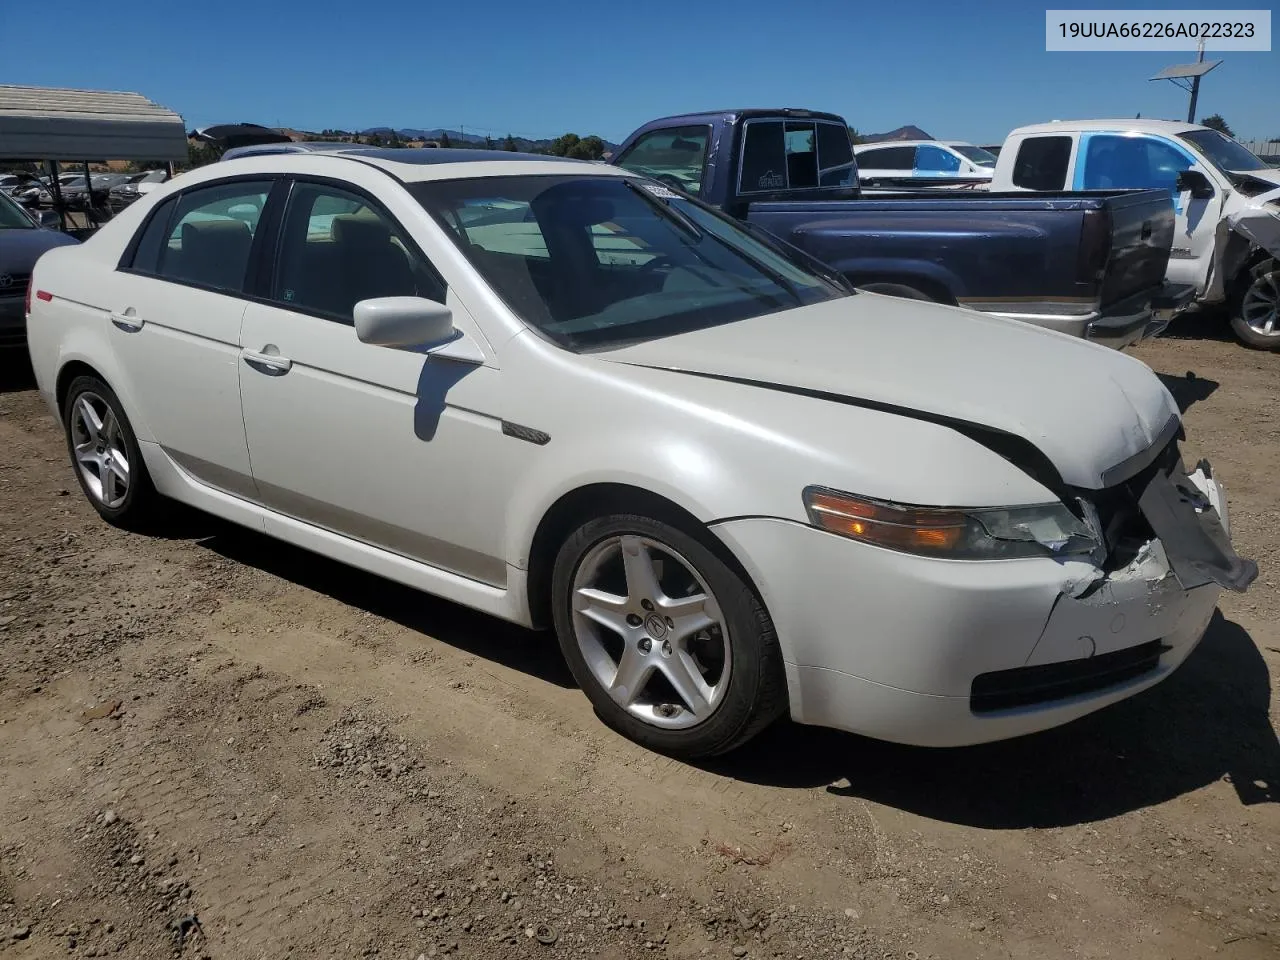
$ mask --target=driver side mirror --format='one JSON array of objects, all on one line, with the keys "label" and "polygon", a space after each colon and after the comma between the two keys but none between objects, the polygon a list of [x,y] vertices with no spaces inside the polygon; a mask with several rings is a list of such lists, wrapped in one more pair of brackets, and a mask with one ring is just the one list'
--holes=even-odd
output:
[{"label": "driver side mirror", "polygon": [[50,209],[41,211],[38,218],[40,226],[49,229],[61,229],[61,220],[59,214],[54,210]]},{"label": "driver side mirror", "polygon": [[1188,169],[1179,172],[1176,183],[1177,192],[1190,192],[1190,196],[1194,199],[1211,199],[1214,195],[1214,190],[1212,184],[1202,172],[1192,169]]}]

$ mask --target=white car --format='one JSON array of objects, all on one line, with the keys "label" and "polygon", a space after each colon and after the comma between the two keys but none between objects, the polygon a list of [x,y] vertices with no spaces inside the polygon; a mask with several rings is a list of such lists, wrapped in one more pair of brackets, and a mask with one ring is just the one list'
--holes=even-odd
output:
[{"label": "white car", "polygon": [[573,673],[605,721],[643,744],[681,757],[716,754],[740,744],[780,715],[911,744],[958,745],[1014,736],[1064,723],[1155,684],[1178,666],[1201,638],[1223,586],[1244,590],[1257,568],[1231,551],[1223,493],[1205,464],[1188,474],[1179,460],[1180,413],[1169,392],[1142,362],[1073,338],[947,306],[854,292],[819,266],[658,183],[606,165],[466,151],[364,150],[354,154],[272,154],[211,165],[174,179],[127,209],[83,245],[46,254],[34,271],[28,343],[40,390],[65,427],[71,460],[88,499],[108,522],[143,525],[166,496],[304,547],[522,625],[554,626]]},{"label": "white car", "polygon": [[892,141],[854,145],[854,152],[860,181],[874,183],[878,180],[935,178],[980,181],[991,180],[997,159],[996,155],[980,147],[962,141]]}]

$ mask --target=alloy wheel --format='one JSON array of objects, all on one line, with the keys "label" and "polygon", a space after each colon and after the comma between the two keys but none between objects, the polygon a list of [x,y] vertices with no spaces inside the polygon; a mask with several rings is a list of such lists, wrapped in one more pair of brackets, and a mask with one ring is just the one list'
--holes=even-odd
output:
[{"label": "alloy wheel", "polygon": [[74,402],[70,418],[71,442],[77,467],[91,496],[108,509],[118,508],[124,503],[130,488],[130,466],[123,432],[119,420],[109,404],[99,395],[90,391],[79,393]]},{"label": "alloy wheel", "polygon": [[670,547],[644,536],[625,535],[608,537],[590,548],[576,569],[572,589],[572,617],[575,640],[592,675],[617,704],[645,723],[668,730],[686,729],[707,720],[724,700],[732,667],[728,630],[721,608],[704,579],[688,560]]},{"label": "alloy wheel", "polygon": [[1255,332],[1266,337],[1280,336],[1280,270],[1274,270],[1257,277],[1245,293],[1241,303],[1240,314],[1246,325]]}]

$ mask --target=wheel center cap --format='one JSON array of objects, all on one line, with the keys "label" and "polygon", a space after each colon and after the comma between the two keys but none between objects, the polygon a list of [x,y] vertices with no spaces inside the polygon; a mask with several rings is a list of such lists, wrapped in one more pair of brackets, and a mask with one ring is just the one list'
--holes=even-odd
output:
[{"label": "wheel center cap", "polygon": [[664,639],[668,631],[666,624],[662,617],[655,613],[648,615],[644,622],[645,629],[649,636],[656,640],[660,640]]}]

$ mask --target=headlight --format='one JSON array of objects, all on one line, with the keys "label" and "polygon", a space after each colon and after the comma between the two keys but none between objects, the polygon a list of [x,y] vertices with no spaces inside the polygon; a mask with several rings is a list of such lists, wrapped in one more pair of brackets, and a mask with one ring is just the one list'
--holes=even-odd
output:
[{"label": "headlight", "polygon": [[938,558],[972,560],[1047,557],[1101,560],[1105,550],[1099,537],[1061,502],[1002,508],[942,508],[897,504],[813,486],[804,489],[803,498],[811,524],[821,529],[889,549]]}]

